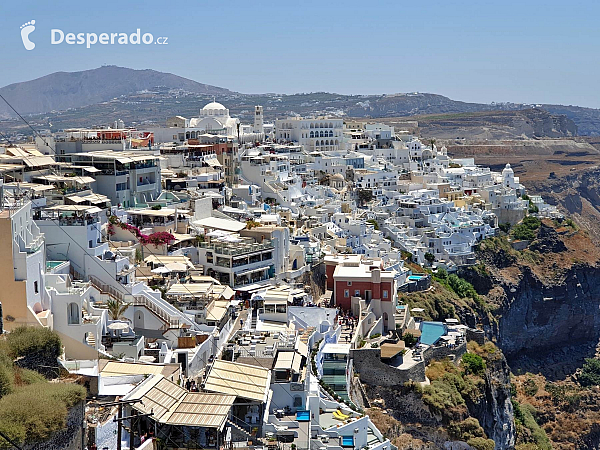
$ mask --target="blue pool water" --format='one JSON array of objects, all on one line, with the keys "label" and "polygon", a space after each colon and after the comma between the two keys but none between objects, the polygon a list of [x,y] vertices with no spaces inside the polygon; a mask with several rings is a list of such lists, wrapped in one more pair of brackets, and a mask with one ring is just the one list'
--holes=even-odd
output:
[{"label": "blue pool water", "polygon": [[352,447],[354,446],[354,441],[353,436],[342,436],[342,446],[347,447],[345,446]]},{"label": "blue pool water", "polygon": [[411,281],[418,281],[424,277],[420,275],[410,275],[409,277],[408,275],[408,280]]},{"label": "blue pool water", "polygon": [[440,322],[423,322],[421,325],[421,334],[420,343],[428,345],[432,345],[436,343],[446,332],[444,324]]},{"label": "blue pool water", "polygon": [[296,416],[296,420],[300,422],[309,421],[310,421],[310,411],[306,410],[300,410],[302,411],[297,411]]}]

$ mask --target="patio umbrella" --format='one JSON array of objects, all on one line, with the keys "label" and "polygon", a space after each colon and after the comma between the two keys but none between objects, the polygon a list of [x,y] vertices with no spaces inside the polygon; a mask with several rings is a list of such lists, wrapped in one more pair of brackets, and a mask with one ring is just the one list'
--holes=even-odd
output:
[{"label": "patio umbrella", "polygon": [[125,330],[129,328],[129,324],[128,324],[124,322],[113,322],[108,325],[109,330],[110,329],[116,331],[120,331]]},{"label": "patio umbrella", "polygon": [[151,270],[152,273],[159,274],[163,274],[170,273],[171,271],[170,269],[164,266],[160,266],[156,268]]}]

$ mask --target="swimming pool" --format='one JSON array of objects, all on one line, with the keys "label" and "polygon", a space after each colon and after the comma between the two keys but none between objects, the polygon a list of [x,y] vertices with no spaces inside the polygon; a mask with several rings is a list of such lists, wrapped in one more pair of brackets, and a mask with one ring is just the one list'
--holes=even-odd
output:
[{"label": "swimming pool", "polygon": [[310,411],[306,410],[300,410],[302,411],[297,411],[296,415],[296,419],[299,423],[300,422],[310,421]]},{"label": "swimming pool", "polygon": [[342,446],[345,447],[353,447],[354,445],[354,437],[352,436],[342,436]]},{"label": "swimming pool", "polygon": [[408,280],[411,281],[417,281],[421,280],[424,276],[420,275],[410,275],[409,277],[408,275]]},{"label": "swimming pool", "polygon": [[446,329],[443,323],[439,322],[423,322],[421,325],[421,334],[420,343],[428,345],[432,345],[436,343],[440,338],[442,336],[446,334]]}]

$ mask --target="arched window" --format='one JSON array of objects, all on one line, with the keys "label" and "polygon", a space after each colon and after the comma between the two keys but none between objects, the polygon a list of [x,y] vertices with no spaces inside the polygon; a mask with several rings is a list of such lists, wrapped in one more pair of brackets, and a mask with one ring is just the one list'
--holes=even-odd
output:
[{"label": "arched window", "polygon": [[331,129],[329,132],[329,137],[333,137],[333,132]]},{"label": "arched window", "polygon": [[312,130],[310,133],[310,138],[314,138],[314,133]]},{"label": "arched window", "polygon": [[326,140],[325,142],[325,146],[326,144],[328,147],[329,143],[329,140]]},{"label": "arched window", "polygon": [[329,128],[333,128],[333,123],[329,123]]},{"label": "arched window", "polygon": [[79,306],[78,304],[73,302],[73,303],[68,304],[67,309],[67,316],[68,324],[71,325],[75,324],[79,324],[80,320],[79,311]]},{"label": "arched window", "polygon": [[310,123],[310,128],[313,129],[314,128],[314,124],[312,123]]},{"label": "arched window", "polygon": [[318,140],[317,140],[315,145],[318,146],[320,145]]},{"label": "arched window", "polygon": [[320,137],[324,137],[324,132],[322,131],[320,131]]},{"label": "arched window", "polygon": [[190,139],[190,132],[186,132],[186,139]]},{"label": "arched window", "polygon": [[337,138],[335,141],[335,145],[339,145],[338,142]]},{"label": "arched window", "polygon": [[325,145],[324,144],[324,142],[322,139],[321,141],[321,146]]}]

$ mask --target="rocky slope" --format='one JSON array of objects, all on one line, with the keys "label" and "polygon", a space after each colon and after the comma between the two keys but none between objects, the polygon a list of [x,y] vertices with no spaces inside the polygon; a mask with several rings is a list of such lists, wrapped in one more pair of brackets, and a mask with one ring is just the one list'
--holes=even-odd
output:
[{"label": "rocky slope", "polygon": [[[453,316],[470,325],[479,327],[503,350],[512,373],[516,374],[514,394],[507,397],[515,406],[517,449],[579,448],[588,449],[598,448],[600,431],[595,424],[600,416],[600,389],[579,385],[577,375],[585,360],[596,356],[600,337],[600,250],[593,240],[595,236],[568,218],[561,222],[545,220],[534,225],[534,238],[524,250],[515,250],[512,244],[516,241],[513,229],[508,236],[501,236],[481,242],[477,254],[479,263],[459,272],[460,277],[470,282],[478,293],[477,298],[458,298],[443,279],[435,283],[433,292],[407,295],[404,299],[411,307],[422,306],[428,319],[441,320]],[[506,417],[496,417],[476,408],[468,408],[472,417],[476,417],[488,435],[493,434],[485,417],[492,418],[494,423],[506,423]],[[584,177],[590,198],[596,185],[590,177]],[[535,377],[537,388],[534,392],[527,377]],[[503,390],[492,395],[495,401],[503,400]],[[486,406],[489,412],[499,408]],[[496,369],[496,377],[503,372]]]},{"label": "rocky slope", "polygon": [[547,180],[529,183],[527,187],[531,192],[541,194],[549,202],[558,206],[589,232],[594,243],[600,246],[600,167],[596,165],[591,168],[575,171],[565,176],[559,177],[550,176]]},{"label": "rocky slope", "polygon": [[419,123],[419,134],[425,138],[432,137],[439,139],[464,139],[481,141],[520,138],[554,138],[576,136],[578,131],[576,124],[570,119],[563,115],[555,115],[538,108],[532,108],[515,111],[496,111],[428,116],[420,116],[414,117]]},{"label": "rocky slope", "polygon": [[494,441],[497,450],[514,448],[515,442],[515,428],[510,389],[510,371],[502,352],[490,343],[482,347],[472,342],[469,350],[483,357],[486,363],[485,371],[478,374],[469,373],[464,367],[458,368],[447,362],[434,362],[428,367],[427,376],[431,382],[429,386],[410,385],[391,387],[371,385],[364,386],[371,403],[386,414],[381,416],[381,411],[369,411],[371,418],[400,450],[416,448],[469,448],[460,446],[467,444],[474,448],[485,448],[486,442]]},{"label": "rocky slope", "polygon": [[505,354],[513,371],[520,369],[543,373],[549,378],[562,378],[582,365],[584,357],[593,356],[600,337],[600,285],[597,281],[600,274],[600,254],[585,231],[576,229],[574,225],[560,226],[546,220],[537,231],[537,237],[525,251],[515,251],[505,238],[497,238],[482,243],[478,256],[485,270],[465,269],[461,275],[473,283],[477,291],[486,296],[486,301],[493,312],[482,319],[488,336],[496,341]]}]

